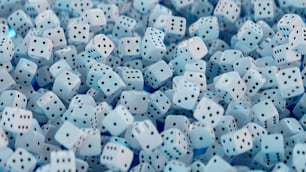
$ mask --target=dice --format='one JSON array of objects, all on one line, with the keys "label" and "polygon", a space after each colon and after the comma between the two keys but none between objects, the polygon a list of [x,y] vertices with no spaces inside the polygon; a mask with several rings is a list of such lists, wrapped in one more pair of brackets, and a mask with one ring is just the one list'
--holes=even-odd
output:
[{"label": "dice", "polygon": [[3,111],[6,106],[13,107],[22,108],[20,109],[25,109],[27,105],[27,98],[24,94],[19,91],[15,90],[5,90],[7,91],[3,91],[0,96],[0,111]]},{"label": "dice", "polygon": [[8,16],[8,24],[19,34],[23,36],[25,36],[30,29],[34,26],[32,21],[30,17],[21,9],[19,10],[17,10],[10,14],[10,16]]},{"label": "dice", "polygon": [[304,91],[303,83],[301,77],[300,70],[296,67],[290,67],[292,68],[288,68],[280,70],[276,76],[276,80],[278,84],[279,89],[282,96],[282,97],[287,98],[296,96],[302,94]]},{"label": "dice", "polygon": [[124,131],[133,123],[134,119],[129,110],[122,105],[118,105],[113,110],[108,113],[110,114],[106,116],[102,122],[102,123],[109,132],[113,135],[119,135]]},{"label": "dice", "polygon": [[246,85],[244,81],[240,77],[238,72],[232,71],[234,72],[231,72],[225,73],[214,79],[214,84],[218,95],[222,97],[227,102],[236,101],[241,99],[244,95],[246,91]]},{"label": "dice", "polygon": [[153,149],[154,149],[162,144],[162,138],[155,127],[153,123],[149,120],[145,120],[140,122],[139,122],[137,126],[133,127],[131,132],[141,147],[143,151],[150,151]]},{"label": "dice", "polygon": [[152,64],[153,65],[148,66],[144,72],[144,76],[145,82],[146,83],[153,88],[157,88],[164,84],[172,77],[173,73],[173,72],[168,64],[165,63],[165,61],[161,60],[157,62]]},{"label": "dice", "polygon": [[52,171],[75,171],[76,169],[76,161],[75,156],[73,151],[57,151],[55,152],[51,152],[50,169]]},{"label": "dice", "polygon": [[284,160],[284,145],[283,136],[280,134],[271,134],[269,135],[263,135],[261,138],[261,151],[260,153],[262,154],[264,161],[266,161],[268,163],[273,163],[280,162]]},{"label": "dice", "polygon": [[4,108],[2,117],[1,122],[2,125],[4,129],[9,131],[19,133],[23,133],[29,131],[32,121],[33,116],[31,111],[30,111],[16,107],[10,107],[8,106]]},{"label": "dice", "polygon": [[303,27],[304,24],[303,21],[299,15],[293,14],[286,14],[278,21],[277,26],[277,28],[280,33],[283,37],[287,39],[289,38],[289,34],[296,28]]},{"label": "dice", "polygon": [[67,121],[65,121],[57,131],[54,137],[57,142],[61,144],[68,149],[71,149],[75,151],[82,145],[86,138],[86,134],[82,132],[79,128]]},{"label": "dice", "polygon": [[227,155],[237,155],[245,152],[251,149],[253,145],[252,139],[251,135],[247,129],[241,129],[236,131],[235,131],[225,134],[221,136],[221,143],[223,147],[224,151]]},{"label": "dice", "polygon": [[[271,100],[263,100],[258,103],[253,105],[252,110],[252,112],[254,117],[254,121],[262,126],[267,129],[267,128],[272,129],[279,121],[279,115],[277,110],[273,103],[272,104]],[[268,112],[270,113],[267,113]]]},{"label": "dice", "polygon": [[143,91],[124,91],[121,93],[120,102],[120,103],[128,109],[131,113],[136,114],[141,114],[146,112],[148,108],[149,95],[147,92]]},{"label": "dice", "polygon": [[274,10],[275,6],[274,1],[270,0],[267,1],[265,0],[254,1],[254,17],[256,21],[262,19],[266,20],[270,20],[274,18]]},{"label": "dice", "polygon": [[86,46],[85,49],[88,53],[90,57],[98,61],[102,61],[108,57],[111,53],[114,48],[114,44],[110,38],[103,34],[98,34],[91,39]]},{"label": "dice", "polygon": [[103,150],[100,160],[101,164],[103,164],[107,166],[109,168],[113,170],[117,170],[126,171],[128,170],[131,164],[134,155],[132,151],[126,147],[121,145],[117,143],[112,143],[110,142],[106,144]]},{"label": "dice", "polygon": [[263,36],[263,31],[261,27],[255,23],[249,20],[247,20],[239,30],[237,34],[237,37],[239,41],[241,41],[249,47],[251,47],[250,48],[255,46],[259,43]]},{"label": "dice", "polygon": [[33,171],[36,165],[36,160],[34,156],[27,151],[21,148],[17,148],[13,154],[10,157],[7,161],[5,166],[5,170],[12,171]]},{"label": "dice", "polygon": [[0,63],[4,63],[9,61],[12,60],[15,48],[15,46],[13,42],[7,35],[3,34],[1,34],[0,37],[1,42],[0,45],[0,53],[2,56],[1,60],[0,58]]},{"label": "dice", "polygon": [[28,48],[28,55],[33,58],[39,60],[44,60],[48,61],[51,57],[52,50],[53,46],[52,41],[46,38],[39,37],[35,36],[34,36],[32,37],[31,37]]},{"label": "dice", "polygon": [[120,16],[119,16],[115,23],[114,28],[112,32],[112,35],[116,37],[116,38],[120,38],[128,36],[131,36],[134,31],[134,30],[136,26],[136,20],[127,16],[122,15]]},{"label": "dice", "polygon": [[161,135],[163,139],[163,143],[161,144],[160,149],[166,157],[170,158],[170,159],[174,158],[178,158],[183,156],[187,154],[187,139],[185,135],[180,130],[175,128],[171,128],[162,132]]},{"label": "dice", "polygon": [[[188,80],[182,79],[179,82],[177,87],[175,88],[174,93],[172,99],[173,104],[178,106],[184,109],[188,109],[190,110],[194,108],[197,102],[198,96],[199,96],[199,92],[200,90],[198,85],[187,81]],[[183,95],[180,93],[184,92],[185,94]]]},{"label": "dice", "polygon": [[16,67],[12,74],[15,80],[19,83],[24,85],[28,85],[32,84],[32,80],[33,80],[36,74],[37,70],[37,64],[27,59],[23,58],[21,58],[16,66]]},{"label": "dice", "polygon": [[219,121],[222,117],[224,114],[224,110],[222,106],[212,100],[205,97],[202,97],[200,101],[196,107],[193,114],[194,118],[198,120],[202,123],[213,127],[217,125]]}]

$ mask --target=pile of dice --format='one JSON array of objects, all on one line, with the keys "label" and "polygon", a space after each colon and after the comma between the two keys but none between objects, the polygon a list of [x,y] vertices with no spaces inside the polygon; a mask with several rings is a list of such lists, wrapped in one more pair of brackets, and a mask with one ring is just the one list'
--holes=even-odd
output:
[{"label": "pile of dice", "polygon": [[235,172],[260,171],[289,172],[293,171],[306,172],[306,60],[304,56],[306,52],[306,0],[0,0],[0,171],[25,172],[123,171],[140,172]]}]

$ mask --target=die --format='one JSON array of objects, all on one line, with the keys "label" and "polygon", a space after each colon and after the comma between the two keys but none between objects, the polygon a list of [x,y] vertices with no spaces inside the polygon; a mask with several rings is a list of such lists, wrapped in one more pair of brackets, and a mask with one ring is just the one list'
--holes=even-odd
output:
[{"label": "die", "polygon": [[261,138],[261,151],[263,158],[267,163],[271,163],[280,162],[284,159],[284,145],[283,136],[279,134],[272,134],[268,135],[263,135]]},{"label": "die", "polygon": [[217,125],[219,121],[222,117],[224,113],[224,110],[222,106],[212,100],[205,97],[202,97],[200,101],[196,107],[193,114],[194,118],[198,120],[202,123],[213,127]]},{"label": "die", "polygon": [[[177,87],[175,88],[174,93],[172,99],[173,104],[178,106],[184,109],[186,109],[190,110],[194,108],[196,104],[199,94],[199,90],[200,92],[198,85],[187,81],[188,80],[182,79],[179,82]],[[182,95],[181,92],[185,92],[185,95]]]},{"label": "die", "polygon": [[175,128],[171,128],[162,132],[161,135],[163,139],[163,143],[161,144],[160,149],[166,157],[170,158],[169,159],[182,157],[182,156],[186,155],[187,151],[187,139],[185,135],[180,130]]},{"label": "die", "polygon": [[33,24],[31,18],[21,9],[15,11],[8,16],[8,24],[19,34],[23,36],[25,36],[30,29],[33,28]]},{"label": "die", "polygon": [[60,22],[58,18],[54,12],[55,11],[51,10],[47,9],[48,10],[43,11],[36,16],[35,20],[35,24],[38,28],[39,26],[39,32],[43,33],[46,29],[50,29],[53,28],[58,27],[60,26]]},{"label": "die", "polygon": [[28,50],[28,55],[33,58],[39,60],[46,60],[48,61],[51,57],[52,50],[53,46],[52,42],[48,39],[47,38],[43,38],[34,36],[30,39]]},{"label": "die", "polygon": [[0,46],[0,53],[3,57],[0,59],[0,63],[4,63],[9,61],[12,60],[15,48],[13,41],[7,36],[5,35],[7,34],[0,34],[0,41],[1,39]]},{"label": "die", "polygon": [[129,168],[133,159],[134,154],[133,153],[131,150],[117,143],[112,143],[110,142],[106,144],[102,152],[101,158],[100,160],[101,164],[105,164],[108,168],[115,170],[127,171]]},{"label": "die", "polygon": [[133,127],[132,131],[131,131],[134,137],[138,142],[142,149],[142,150],[149,151],[156,148],[157,147],[162,144],[162,138],[153,124],[150,120],[146,120],[139,122],[137,126],[135,128]]},{"label": "die", "polygon": [[7,161],[5,165],[5,169],[9,171],[33,171],[36,165],[36,160],[34,156],[27,151],[21,148],[17,148],[13,154],[10,157]]},{"label": "die", "polygon": [[159,87],[169,80],[172,77],[173,73],[169,65],[164,62],[166,61],[161,60],[157,62],[152,64],[146,68],[143,74],[144,74],[145,83],[146,83],[150,86],[155,89]]},{"label": "die", "polygon": [[247,20],[239,30],[237,34],[237,37],[239,41],[241,41],[246,44],[250,48],[255,46],[259,43],[262,38],[263,34],[263,31],[261,27],[255,23],[249,20],[248,22]]},{"label": "die", "polygon": [[83,12],[80,17],[80,20],[83,22],[88,24],[90,28],[91,31],[96,32],[100,31],[101,30],[103,26],[105,26],[107,21],[105,15],[104,16],[104,11],[98,8],[94,8],[96,9],[88,9]]},{"label": "die", "polygon": [[15,80],[19,83],[25,85],[30,85],[36,74],[37,70],[37,64],[27,59],[23,58],[21,58],[15,68],[15,69],[12,74]]},{"label": "die", "polygon": [[44,37],[52,41],[54,51],[55,50],[57,50],[63,48],[67,45],[66,37],[65,36],[64,29],[61,27],[56,27],[58,28],[54,28],[46,29],[43,33],[43,37]]},{"label": "die", "polygon": [[80,44],[84,44],[88,43],[89,39],[90,39],[89,32],[89,25],[85,23],[80,23],[74,22],[76,23],[70,23],[72,24],[68,25],[68,43],[77,45]]},{"label": "die", "polygon": [[262,19],[266,20],[270,20],[274,18],[274,1],[268,0],[270,1],[259,0],[254,2],[254,16],[255,20],[259,20]]},{"label": "die", "polygon": [[87,156],[91,156],[100,155],[101,153],[101,137],[100,133],[98,129],[86,128],[87,129],[82,129],[81,128],[82,132],[86,133],[86,139],[80,147],[79,146],[78,152],[80,155]]},{"label": "die", "polygon": [[77,127],[70,123],[71,122],[65,121],[57,131],[54,137],[57,142],[61,144],[68,149],[77,150],[84,142],[86,138],[86,135]]},{"label": "die", "polygon": [[216,16],[222,20],[227,23],[234,23],[239,17],[241,9],[239,5],[239,4],[234,1],[231,1],[229,2],[225,0],[221,0],[223,1],[218,1],[218,2],[213,12],[214,16]]},{"label": "die", "polygon": [[99,35],[95,35],[88,43],[85,48],[85,49],[88,53],[90,57],[98,61],[102,61],[110,55],[114,48],[114,44],[110,38],[103,34],[97,34]]},{"label": "die", "polygon": [[212,145],[215,141],[215,136],[213,128],[210,126],[206,126],[203,124],[198,123],[200,122],[193,122],[189,127],[188,136],[192,145],[193,148],[195,149],[199,149],[208,147]]},{"label": "die", "polygon": [[66,100],[70,99],[76,94],[80,87],[81,81],[78,75],[77,75],[70,71],[65,71],[58,75],[55,79],[52,89],[59,97]]},{"label": "die", "polygon": [[289,45],[290,49],[296,52],[301,54],[305,54],[305,52],[302,48],[305,42],[305,40],[304,33],[306,32],[306,28],[304,27],[297,27],[299,28],[295,28],[289,35]]},{"label": "die", "polygon": [[3,111],[6,106],[14,107],[18,108],[25,109],[27,105],[27,98],[24,94],[19,91],[15,90],[5,90],[7,91],[3,91],[0,96],[0,111]]},{"label": "die", "polygon": [[246,85],[239,75],[239,73],[234,71],[232,72],[225,73],[214,79],[214,84],[218,95],[222,97],[227,102],[236,101],[241,99],[244,95],[246,91]]},{"label": "die", "polygon": [[109,132],[113,135],[119,135],[124,131],[132,124],[134,119],[130,112],[122,105],[119,105],[115,107],[116,108],[108,113],[110,114],[106,116],[102,122],[102,123]]},{"label": "die", "polygon": [[251,149],[253,145],[252,139],[251,135],[247,129],[241,129],[239,130],[225,134],[221,136],[221,143],[226,154],[229,155],[237,155],[245,152]]},{"label": "die", "polygon": [[75,171],[76,169],[76,162],[75,156],[73,152],[74,151],[59,151],[55,152],[51,152],[50,158],[51,156],[50,165],[50,171]]},{"label": "die", "polygon": [[0,79],[0,90],[1,92],[8,89],[13,88],[16,84],[15,80],[12,77],[5,69],[0,69],[1,74]]},{"label": "die", "polygon": [[282,36],[288,39],[289,35],[293,30],[294,29],[299,27],[303,27],[304,24],[303,21],[300,16],[299,16],[295,14],[286,14],[278,21],[277,26],[278,31],[280,32]]},{"label": "die", "polygon": [[180,39],[185,35],[186,29],[186,19],[182,17],[176,16],[171,16],[167,18],[167,20],[166,25],[164,29],[166,34],[166,38],[169,39]]},{"label": "die", "polygon": [[256,94],[266,82],[266,78],[262,75],[256,70],[252,68],[251,67],[245,74],[242,79],[243,79],[246,84],[246,89],[247,87],[246,94],[251,96]]},{"label": "die", "polygon": [[[253,105],[252,110],[253,115],[254,117],[254,121],[262,126],[267,129],[267,128],[272,129],[272,127],[276,125],[279,121],[279,115],[277,110],[273,103],[272,104],[271,100],[263,100],[258,103]],[[270,112],[268,113],[265,112]]]},{"label": "die", "polygon": [[8,106],[4,108],[2,116],[1,123],[4,129],[8,131],[19,133],[23,133],[28,131],[30,130],[31,122],[33,117],[32,112],[27,110],[15,107],[10,107]]},{"label": "die", "polygon": [[139,114],[144,113],[147,111],[148,107],[149,95],[147,92],[141,91],[124,91],[121,93],[120,102],[120,103],[128,109],[131,113],[135,114]]},{"label": "die", "polygon": [[303,83],[301,77],[300,70],[296,67],[290,67],[292,68],[288,68],[280,70],[276,76],[276,80],[278,84],[279,89],[282,96],[283,97],[285,98],[292,97],[302,94],[304,92]]},{"label": "die", "polygon": [[118,38],[126,37],[127,36],[131,36],[136,26],[136,20],[127,16],[121,15],[120,15],[116,21],[115,24],[113,28],[112,35]]}]

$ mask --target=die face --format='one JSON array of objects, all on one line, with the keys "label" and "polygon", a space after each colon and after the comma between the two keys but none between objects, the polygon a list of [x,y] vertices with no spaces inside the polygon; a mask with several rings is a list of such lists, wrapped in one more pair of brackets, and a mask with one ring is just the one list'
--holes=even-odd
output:
[{"label": "die face", "polygon": [[[36,163],[36,161],[35,157],[25,150],[21,148],[18,148],[12,155],[8,160],[6,164],[6,170],[26,171],[30,171],[34,170]],[[23,161],[26,160],[28,161]]]},{"label": "die face", "polygon": [[121,104],[127,108],[131,113],[138,114],[145,113],[148,107],[148,95],[146,92],[128,91],[124,91],[121,93],[121,97],[120,100]]},{"label": "die face", "polygon": [[[16,30],[19,34],[24,35],[33,27],[33,24],[29,16],[22,10],[18,10],[14,12],[8,17],[8,24]],[[23,22],[20,22],[21,21]]]},{"label": "die face", "polygon": [[112,71],[107,73],[105,78],[102,78],[98,80],[98,84],[105,95],[109,96],[121,91],[122,90],[126,87],[126,85],[122,80],[119,75]]},{"label": "die face", "polygon": [[32,37],[29,44],[28,50],[28,54],[30,57],[38,59],[42,59],[49,60],[51,56],[53,45],[51,41],[49,39],[37,37]]},{"label": "die face", "polygon": [[276,77],[277,82],[282,96],[286,98],[295,96],[300,94],[304,91],[303,84],[301,79],[301,75],[299,69],[294,67],[295,68],[290,68],[284,69],[279,71],[278,75]]},{"label": "die face", "polygon": [[223,15],[224,19],[222,19],[226,22],[232,23],[236,21],[238,18],[240,14],[241,9],[239,5],[233,1],[232,2],[228,2],[224,0],[218,2],[214,10],[214,15],[218,16],[218,17],[222,18]]},{"label": "die face", "polygon": [[268,162],[279,162],[283,160],[284,156],[284,147],[283,136],[279,134],[274,134],[272,135],[267,135],[263,136],[261,142],[261,146],[263,149],[263,154],[265,154],[265,160],[266,158]]},{"label": "die face", "polygon": [[[186,19],[181,17],[173,16],[174,17],[169,17],[168,20],[167,24],[165,28],[165,32],[171,35],[172,34],[173,34],[175,38],[180,38],[185,34],[186,30]],[[179,26],[177,27],[172,27],[174,26]]]},{"label": "die face", "polygon": [[[54,136],[57,141],[67,148],[71,149],[75,149],[80,146],[81,142],[82,143],[85,139],[80,130],[75,126],[69,122],[64,122],[63,124],[56,133],[55,136]],[[83,138],[84,140],[82,140]]]},{"label": "die face", "polygon": [[52,42],[54,50],[55,49],[59,49],[65,47],[67,43],[66,40],[65,34],[63,28],[61,27],[57,27],[59,28],[54,28],[45,30],[43,34],[44,37],[50,39]]},{"label": "die face", "polygon": [[237,34],[237,38],[240,40],[244,41],[249,45],[247,46],[252,47],[256,45],[261,39],[263,35],[263,33],[262,28],[255,23],[251,21],[246,21],[248,22],[245,22],[243,26],[242,26]]},{"label": "die face", "polygon": [[75,161],[75,157],[73,151],[59,151],[55,152],[51,152],[51,160],[50,164],[51,166],[51,170],[56,170],[62,171],[60,170],[74,171],[76,167]]},{"label": "die face", "polygon": [[78,45],[79,44],[84,44],[88,42],[89,40],[89,26],[88,24],[84,24],[78,23],[76,24],[71,24],[68,29],[68,42],[71,43]]},{"label": "die face", "polygon": [[247,151],[251,149],[253,145],[252,144],[252,138],[249,132],[245,129],[243,129],[230,133],[226,134],[221,137],[221,142],[225,151],[226,154],[231,155],[236,155]]},{"label": "die face", "polygon": [[253,69],[249,69],[242,79],[243,79],[246,84],[247,89],[246,93],[249,95],[253,95],[257,93],[261,87],[265,84],[266,80],[258,71]]},{"label": "die face", "polygon": [[2,92],[0,96],[0,110],[3,111],[3,109],[7,106],[15,107],[25,109],[27,104],[27,97],[22,93],[18,91],[11,90],[7,90],[7,91]]},{"label": "die face", "polygon": [[277,24],[277,27],[279,31],[280,31],[283,36],[287,38],[292,30],[297,27],[301,27],[303,26],[303,22],[299,15],[293,14],[286,14],[281,18]]},{"label": "die face", "polygon": [[81,155],[87,156],[91,156],[100,155],[101,153],[101,137],[99,131],[96,129],[82,129],[82,132],[86,133],[86,139],[80,147],[78,151]]},{"label": "die face", "polygon": [[215,135],[212,127],[208,126],[205,126],[198,123],[199,124],[194,123],[191,127],[191,129],[188,134],[189,138],[190,136],[190,141],[192,142],[193,148],[199,149],[202,148],[207,147],[211,145],[215,142]]},{"label": "die face", "polygon": [[54,84],[52,88],[53,91],[60,97],[67,100],[72,98],[77,92],[80,86],[81,82],[80,78],[75,74],[69,71],[67,71],[58,75],[55,79]]},{"label": "die face", "polygon": [[[95,36],[90,40],[90,41],[85,48],[86,51],[90,52],[90,53],[94,58],[95,59],[99,61],[104,58],[108,57],[113,50],[115,46],[114,45],[114,44],[110,38],[103,34],[99,34]],[[96,51],[98,52],[93,52],[92,54],[92,51]],[[100,57],[101,56],[103,57]]]},{"label": "die face", "polygon": [[260,0],[262,1],[256,1],[254,4],[254,15],[256,20],[263,19],[272,19],[274,16],[274,6],[273,8],[274,2],[272,1],[264,1]]},{"label": "die face", "polygon": [[110,111],[108,116],[106,116],[102,122],[106,129],[114,135],[120,135],[123,131],[127,129],[128,126],[132,124],[134,119],[132,115],[130,113],[124,106],[120,105],[118,105],[115,109],[115,110]]},{"label": "die face", "polygon": [[[278,123],[279,119],[279,115],[277,110],[273,104],[270,100],[264,100],[266,101],[262,101],[256,104],[252,107],[252,111],[255,119],[255,121],[259,122],[264,128],[267,128],[273,126]],[[269,113],[265,113],[268,111],[269,111]]]},{"label": "die face", "polygon": [[246,90],[246,86],[243,80],[242,80],[237,72],[227,72],[229,73],[222,74],[219,78],[215,78],[215,82],[214,80],[216,91],[217,89],[217,93],[228,102],[232,101],[233,100],[238,100],[245,94]]},{"label": "die face", "polygon": [[223,115],[224,111],[223,107],[211,100],[204,97],[200,100],[200,101],[196,108],[194,112],[194,117],[198,120],[207,125],[210,125],[214,127],[216,125]]},{"label": "die face", "polygon": [[132,134],[133,134],[135,138],[141,146],[143,150],[148,151],[149,151],[155,148],[160,145],[161,145],[162,141],[162,137],[159,134],[157,130],[153,124],[150,120],[147,120],[140,122],[138,126],[132,130]]},{"label": "die face", "polygon": [[163,142],[161,146],[161,149],[165,156],[166,156],[171,159],[172,158],[185,156],[187,152],[187,141],[185,136],[180,130],[172,128],[161,133],[162,139],[163,137]]},{"label": "die face", "polygon": [[32,117],[32,112],[27,110],[22,109],[13,107],[5,107],[4,111],[3,109],[3,114],[1,122],[3,127],[7,130],[13,132],[19,132],[21,133],[29,131],[31,125]]},{"label": "die face", "polygon": [[[108,167],[114,170],[120,170],[124,171],[128,170],[133,158],[133,152],[127,148],[116,143],[107,143],[104,148],[100,159],[101,163],[105,163]],[[119,160],[120,158],[120,162]]]},{"label": "die face", "polygon": [[[175,90],[172,99],[173,104],[177,105],[185,109],[190,109],[194,108],[195,105],[198,97],[199,95],[199,86],[198,88],[197,84],[194,84],[183,79],[182,79],[179,84],[179,85]],[[187,94],[183,95],[179,94],[182,92],[184,92]]]}]

